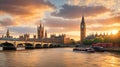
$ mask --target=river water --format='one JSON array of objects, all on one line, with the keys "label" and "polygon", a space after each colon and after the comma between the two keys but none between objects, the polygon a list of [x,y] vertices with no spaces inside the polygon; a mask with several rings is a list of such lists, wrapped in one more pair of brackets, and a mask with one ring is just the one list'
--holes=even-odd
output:
[{"label": "river water", "polygon": [[106,52],[100,53],[98,52],[94,53],[78,52],[74,52],[73,53],[72,48],[51,48],[46,49],[37,49],[31,50],[15,51],[1,51],[0,54],[0,67],[120,67],[120,53],[114,53]]}]

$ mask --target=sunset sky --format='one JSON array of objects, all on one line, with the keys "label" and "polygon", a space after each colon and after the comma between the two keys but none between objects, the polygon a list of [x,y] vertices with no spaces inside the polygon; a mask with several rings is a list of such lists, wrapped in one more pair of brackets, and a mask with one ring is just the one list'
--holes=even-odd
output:
[{"label": "sunset sky", "polygon": [[44,24],[45,28],[48,32],[50,34],[63,34],[61,33],[67,34],[67,36],[76,39],[74,40],[79,40],[80,31],[79,27],[81,22],[81,16],[84,15],[87,28],[87,35],[93,33],[97,33],[95,32],[101,33],[106,32],[110,33],[114,31],[115,32],[120,30],[120,0],[0,0],[0,36],[5,35],[6,31],[6,29],[10,28],[11,35],[13,35],[16,37],[17,37],[22,34],[26,33],[30,33],[31,35],[36,34],[37,29],[36,31],[37,26],[41,23]]}]

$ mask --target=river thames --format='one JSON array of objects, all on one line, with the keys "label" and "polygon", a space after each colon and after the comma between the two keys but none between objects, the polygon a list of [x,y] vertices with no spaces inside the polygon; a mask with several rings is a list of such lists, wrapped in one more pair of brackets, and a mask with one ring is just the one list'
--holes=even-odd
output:
[{"label": "river thames", "polygon": [[120,53],[114,53],[106,52],[100,53],[98,52],[94,53],[78,52],[73,52],[72,48],[49,48],[47,49],[37,49],[31,50],[15,51],[1,51],[0,54],[0,67],[120,67]]}]

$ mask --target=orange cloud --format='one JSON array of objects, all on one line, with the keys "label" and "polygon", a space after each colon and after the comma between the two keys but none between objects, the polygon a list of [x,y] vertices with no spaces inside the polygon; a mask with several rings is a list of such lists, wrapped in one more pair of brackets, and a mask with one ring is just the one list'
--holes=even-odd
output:
[{"label": "orange cloud", "polygon": [[0,21],[0,26],[10,26],[13,25],[11,26],[16,25],[18,24],[11,19],[9,18],[5,18],[1,20]]},{"label": "orange cloud", "polygon": [[14,21],[18,23],[19,24],[28,23],[26,22],[30,23],[31,21],[35,21],[34,20],[39,18],[39,19],[43,17],[44,16],[44,12],[46,11],[50,11],[54,8],[54,4],[53,6],[49,1],[39,0],[0,0],[0,15],[4,13],[7,14],[11,15],[13,17]]},{"label": "orange cloud", "polygon": [[101,19],[97,19],[87,20],[88,23],[87,24],[89,25],[93,24],[104,25],[102,26],[106,25],[104,26],[109,25],[110,25],[118,23],[120,23],[120,18],[119,20],[120,16],[120,15],[118,16],[114,16],[109,18]]},{"label": "orange cloud", "polygon": [[49,17],[48,19],[48,17],[43,20],[45,20],[44,23],[45,26],[48,27],[49,30],[52,34],[52,32],[55,33],[68,32],[75,31],[79,31],[79,27],[80,21],[78,20],[68,20],[60,18],[55,18]]},{"label": "orange cloud", "polygon": [[116,30],[120,30],[120,18],[119,20],[120,16],[114,16],[114,17],[103,19],[93,20],[89,21],[91,20],[87,21],[88,31],[97,31],[95,32],[99,31],[103,31],[103,32],[105,31],[109,31],[115,29]]}]

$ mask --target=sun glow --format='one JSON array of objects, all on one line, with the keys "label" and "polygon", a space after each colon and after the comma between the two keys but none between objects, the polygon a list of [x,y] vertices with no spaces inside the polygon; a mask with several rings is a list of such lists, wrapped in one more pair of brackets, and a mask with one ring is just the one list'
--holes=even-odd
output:
[{"label": "sun glow", "polygon": [[117,34],[119,32],[116,30],[112,30],[112,34]]}]

